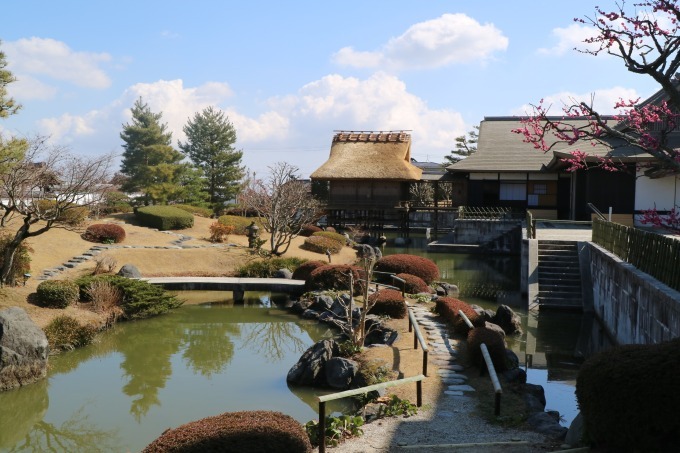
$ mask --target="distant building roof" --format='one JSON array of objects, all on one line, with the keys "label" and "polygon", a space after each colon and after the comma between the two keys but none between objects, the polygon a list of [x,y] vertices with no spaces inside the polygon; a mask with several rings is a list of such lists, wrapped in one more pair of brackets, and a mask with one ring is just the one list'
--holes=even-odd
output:
[{"label": "distant building roof", "polygon": [[[535,149],[532,144],[524,142],[521,134],[513,133],[512,130],[522,127],[521,121],[523,117],[514,116],[510,117],[485,117],[480,124],[477,151],[466,158],[447,167],[450,172],[523,172],[540,171],[553,160],[553,152],[545,152]],[[584,119],[574,119],[569,122],[577,126],[586,125],[588,121]],[[558,140],[549,133],[545,138],[548,145]],[[566,148],[566,144],[561,147],[553,148],[554,152]],[[551,117],[556,120],[562,117]],[[587,152],[591,151],[589,144]]]},{"label": "distant building roof", "polygon": [[310,175],[312,179],[331,180],[345,180],[378,179],[406,181],[416,181],[420,179],[423,170],[411,163],[410,152],[411,138],[410,134],[404,131],[336,131],[332,142],[329,159],[320,167]]}]

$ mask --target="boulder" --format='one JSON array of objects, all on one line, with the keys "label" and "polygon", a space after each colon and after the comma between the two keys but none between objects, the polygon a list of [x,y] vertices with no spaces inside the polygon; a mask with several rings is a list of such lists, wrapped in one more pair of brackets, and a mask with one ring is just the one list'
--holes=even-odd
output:
[{"label": "boulder", "polygon": [[289,271],[291,270],[285,268],[281,268],[276,271],[272,276],[273,278],[292,279],[292,271]]},{"label": "boulder", "polygon": [[29,384],[46,377],[47,371],[49,348],[47,339],[43,331],[34,323],[23,309],[18,307],[11,307],[0,312],[0,391],[6,390]]},{"label": "boulder", "polygon": [[316,343],[305,352],[294,366],[289,371],[287,375],[287,382],[291,384],[320,387],[327,387],[325,371],[325,365],[338,351],[338,347],[334,339],[326,339]]},{"label": "boulder", "polygon": [[505,353],[506,355],[506,361],[508,364],[508,368],[511,369],[518,368],[520,364],[519,359],[519,358],[515,352],[510,349],[506,349]]},{"label": "boulder", "polygon": [[523,387],[523,398],[527,407],[528,413],[543,412],[545,409],[546,402],[544,390],[541,385],[531,384],[525,384]]},{"label": "boulder", "polygon": [[508,305],[500,305],[497,310],[491,322],[500,326],[508,335],[519,334],[522,332],[521,325],[521,319]]},{"label": "boulder", "polygon": [[536,431],[553,438],[561,440],[564,439],[567,433],[568,429],[560,425],[558,421],[555,420],[554,416],[546,412],[537,412],[530,415],[527,419],[527,423]]},{"label": "boulder", "polygon": [[137,279],[142,278],[142,274],[137,267],[131,264],[124,264],[118,272],[117,275],[128,278],[133,278]]},{"label": "boulder", "polygon": [[520,368],[510,369],[505,371],[501,374],[505,381],[509,383],[514,383],[525,384],[527,377],[526,371]]},{"label": "boulder", "polygon": [[564,442],[572,447],[581,446],[584,434],[584,426],[583,417],[580,411],[570,425],[566,436]]},{"label": "boulder", "polygon": [[436,291],[437,295],[442,296],[458,297],[459,293],[459,289],[456,285],[445,282],[436,282]]},{"label": "boulder", "polygon": [[326,381],[329,387],[340,390],[344,390],[348,389],[358,371],[359,367],[357,362],[346,358],[338,357],[333,357],[326,362],[325,373]]},{"label": "boulder", "polygon": [[314,297],[313,302],[309,308],[316,311],[321,312],[326,311],[331,309],[334,303],[333,297],[326,295],[318,295]]},{"label": "boulder", "polygon": [[489,322],[485,322],[485,327],[490,330],[494,332],[501,338],[505,341],[506,334],[502,328],[496,324]]},{"label": "boulder", "polygon": [[312,303],[313,302],[307,299],[300,299],[302,300],[297,300],[293,302],[289,308],[290,308],[291,312],[295,313],[296,314],[301,314],[311,306]]}]

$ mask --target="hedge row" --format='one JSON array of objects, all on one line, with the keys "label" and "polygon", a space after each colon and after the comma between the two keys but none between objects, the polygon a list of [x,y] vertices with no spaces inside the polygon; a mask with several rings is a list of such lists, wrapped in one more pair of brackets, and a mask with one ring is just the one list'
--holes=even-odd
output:
[{"label": "hedge row", "polygon": [[362,294],[363,283],[359,280],[365,278],[364,273],[360,267],[341,264],[335,265],[325,265],[317,268],[312,271],[309,278],[306,282],[306,289],[309,291],[318,291],[328,290],[349,291],[349,274],[352,274],[354,283],[353,294],[358,295]]},{"label": "hedge row", "polygon": [[310,278],[312,271],[318,268],[326,265],[327,263],[320,261],[308,261],[298,266],[294,271],[292,277],[293,279],[306,281]]},{"label": "hedge row", "polygon": [[209,208],[184,204],[174,204],[171,206],[180,209],[190,213],[196,216],[210,218],[213,214],[213,210]]},{"label": "hedge row", "polygon": [[343,247],[343,243],[337,241],[333,239],[327,237],[312,235],[314,236],[307,237],[301,247],[312,252],[325,254],[328,250],[332,254],[336,254],[340,252]]},{"label": "hedge row", "polygon": [[194,222],[194,216],[190,213],[178,208],[171,206],[146,206],[135,209],[135,215],[141,224],[147,227],[156,228],[159,230],[175,230],[189,228],[193,226]]},{"label": "hedge row", "polygon": [[308,237],[312,235],[314,233],[323,231],[321,228],[315,225],[307,224],[308,225],[303,225],[299,235],[303,237]]},{"label": "hedge row", "polygon": [[241,235],[248,235],[247,227],[249,227],[254,220],[256,224],[262,231],[262,227],[261,223],[257,217],[244,217],[232,215],[223,215],[218,218],[218,222],[225,225],[230,225],[234,227],[234,234]]},{"label": "hedge row", "polygon": [[36,293],[38,303],[45,307],[52,308],[58,308],[63,309],[77,302],[80,294],[78,285],[72,281],[60,280],[47,280],[40,283],[37,288]]},{"label": "hedge row", "polygon": [[[405,292],[409,294],[428,293],[432,293],[433,291],[431,287],[421,278],[417,276],[410,274],[404,273],[400,273],[395,276],[404,280],[404,286]],[[398,282],[393,285],[398,286],[401,284]]]},{"label": "hedge row", "polygon": [[265,260],[253,261],[236,269],[236,277],[261,278],[271,278],[280,269],[287,269],[293,272],[306,261],[305,259],[296,257],[288,257],[284,258],[278,257]]},{"label": "hedge row", "polygon": [[346,245],[347,238],[343,235],[339,233],[331,231],[319,231],[314,233],[313,232],[312,237],[318,236],[323,237],[325,237],[338,242],[342,245]]}]

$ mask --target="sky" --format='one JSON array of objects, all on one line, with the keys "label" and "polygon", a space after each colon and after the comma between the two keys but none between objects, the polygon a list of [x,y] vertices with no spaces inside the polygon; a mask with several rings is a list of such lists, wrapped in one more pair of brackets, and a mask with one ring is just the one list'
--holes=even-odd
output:
[{"label": "sky", "polygon": [[243,165],[258,175],[267,175],[269,166],[284,161],[297,166],[301,177],[307,177],[328,159],[334,130],[409,130],[412,136],[412,157],[419,161],[442,162],[455,146],[455,138],[465,134],[487,116],[523,115],[543,98],[557,115],[563,102],[572,98],[590,100],[604,113],[614,113],[613,105],[619,98],[634,99],[651,95],[659,88],[651,79],[627,72],[618,57],[585,55],[573,49],[594,32],[573,18],[593,15],[596,4],[610,10],[615,1],[441,0],[302,1],[152,0],[137,1],[23,0],[3,3],[0,46],[17,81],[8,86],[9,95],[24,106],[18,114],[0,122],[0,133],[24,136],[49,136],[52,144],[66,147],[75,154],[92,156],[123,152],[120,131],[130,120],[130,109],[140,96],[166,122],[175,146],[186,139],[182,129],[189,119],[210,105],[223,110],[237,130],[236,148],[243,151]]}]

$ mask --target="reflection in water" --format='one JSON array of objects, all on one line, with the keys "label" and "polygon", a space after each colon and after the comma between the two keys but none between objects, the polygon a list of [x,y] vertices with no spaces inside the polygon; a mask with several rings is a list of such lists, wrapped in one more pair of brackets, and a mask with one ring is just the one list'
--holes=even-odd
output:
[{"label": "reflection in water", "polygon": [[138,451],[168,428],[208,416],[236,410],[277,410],[290,415],[303,423],[316,417],[316,395],[308,388],[288,389],[285,375],[305,349],[321,338],[326,329],[272,307],[269,296],[249,300],[245,307],[216,303],[185,306],[169,314],[146,320],[117,324],[93,345],[50,358],[50,369],[47,380],[9,392],[0,392],[0,450],[59,451]]}]

